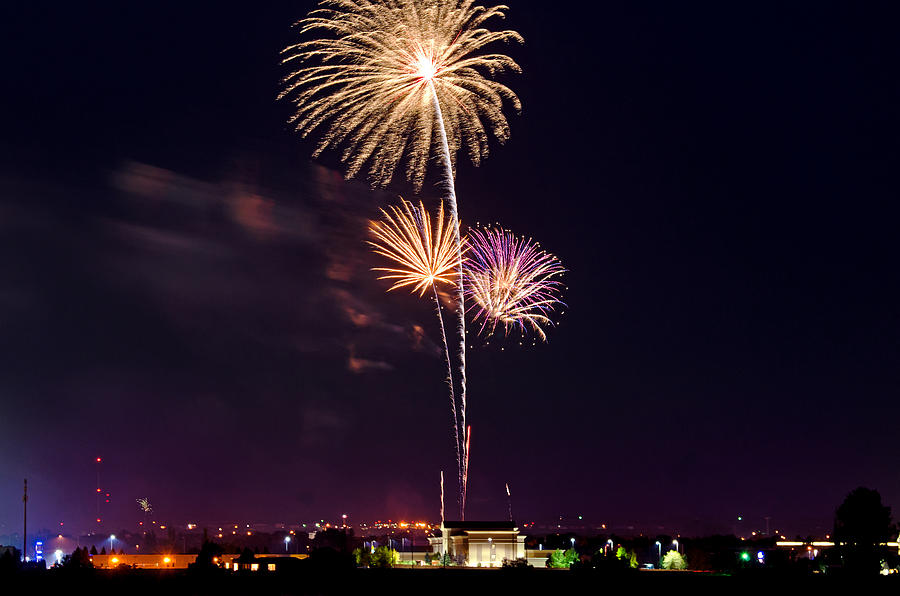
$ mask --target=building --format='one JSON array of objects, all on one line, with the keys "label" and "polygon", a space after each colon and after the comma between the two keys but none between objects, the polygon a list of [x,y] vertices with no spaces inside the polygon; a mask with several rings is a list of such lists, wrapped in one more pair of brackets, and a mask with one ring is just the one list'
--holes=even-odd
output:
[{"label": "building", "polygon": [[429,537],[433,553],[440,555],[447,552],[455,562],[473,567],[501,567],[504,560],[513,560],[525,557],[525,535],[520,535],[514,521],[455,522],[446,521],[441,524],[441,536]]},{"label": "building", "polygon": [[197,554],[105,554],[101,555],[91,555],[91,561],[96,569],[115,569],[121,566],[129,566],[136,569],[185,569],[196,560]]}]

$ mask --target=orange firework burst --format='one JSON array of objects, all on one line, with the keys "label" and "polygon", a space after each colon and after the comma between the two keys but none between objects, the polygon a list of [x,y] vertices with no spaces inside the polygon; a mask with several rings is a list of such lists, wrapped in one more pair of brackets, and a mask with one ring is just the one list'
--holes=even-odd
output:
[{"label": "orange firework burst", "polygon": [[416,206],[404,200],[400,207],[390,206],[387,210],[382,209],[382,220],[371,222],[370,231],[373,238],[369,243],[377,254],[387,257],[396,263],[396,268],[379,267],[373,270],[386,273],[378,278],[394,281],[389,290],[412,286],[411,290],[423,296],[426,291],[439,283],[455,286],[454,278],[458,276],[460,262],[455,239],[455,224],[445,216],[442,202],[437,216],[432,224],[432,219],[421,202]]}]

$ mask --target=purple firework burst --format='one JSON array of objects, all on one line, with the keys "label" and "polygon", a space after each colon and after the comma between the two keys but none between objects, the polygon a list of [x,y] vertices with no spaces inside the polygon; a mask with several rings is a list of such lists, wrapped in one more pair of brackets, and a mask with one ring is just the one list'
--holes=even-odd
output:
[{"label": "purple firework burst", "polygon": [[467,311],[473,313],[475,323],[481,322],[480,333],[494,334],[498,324],[502,324],[507,335],[511,328],[517,328],[524,334],[530,329],[546,342],[545,326],[554,325],[550,317],[563,304],[560,299],[562,284],[558,279],[566,270],[555,256],[544,251],[532,239],[518,238],[510,232],[499,228],[476,228],[469,231],[469,253],[464,265],[464,291],[469,304]]}]

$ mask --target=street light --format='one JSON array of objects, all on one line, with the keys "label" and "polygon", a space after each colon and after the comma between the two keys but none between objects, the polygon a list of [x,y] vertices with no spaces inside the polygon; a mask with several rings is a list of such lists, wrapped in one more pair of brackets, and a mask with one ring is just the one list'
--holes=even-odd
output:
[{"label": "street light", "polygon": [[675,548],[676,552],[680,552],[679,549],[679,544],[677,539],[674,539],[672,544]]},{"label": "street light", "polygon": [[290,536],[285,536],[284,540],[285,546],[285,551],[287,554],[288,550],[288,546],[291,540]]},{"label": "street light", "polygon": [[575,538],[573,536],[571,539],[570,537],[571,546],[574,551],[575,542]]},{"label": "street light", "polygon": [[657,545],[658,549],[658,568],[661,568],[661,542],[656,540],[655,544]]},{"label": "street light", "polygon": [[113,547],[113,542],[116,538],[114,534],[109,536],[110,546],[110,551],[112,551]]}]

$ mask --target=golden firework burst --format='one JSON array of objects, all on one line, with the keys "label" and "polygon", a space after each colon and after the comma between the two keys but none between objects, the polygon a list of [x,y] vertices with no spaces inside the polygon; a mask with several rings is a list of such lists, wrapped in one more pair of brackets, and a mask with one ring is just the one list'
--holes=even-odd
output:
[{"label": "golden firework burst", "polygon": [[[511,133],[502,107],[507,103],[520,110],[519,98],[507,86],[488,77],[506,71],[520,72],[517,62],[502,53],[482,53],[486,46],[499,42],[523,41],[516,31],[489,31],[484,25],[490,18],[504,18],[507,6],[482,7],[469,0],[327,0],[298,23],[300,34],[317,33],[323,37],[293,44],[283,50],[283,62],[299,66],[284,79],[279,99],[289,97],[297,108],[290,120],[304,137],[319,128],[324,130],[314,154],[343,144],[342,160],[348,165],[347,177],[354,177],[368,165],[368,174],[374,185],[387,185],[401,161],[406,158],[406,177],[419,189],[424,179],[427,163],[436,146],[453,165],[462,146],[476,165],[489,153],[489,131],[502,143]],[[443,147],[440,128],[445,129],[447,146]]]},{"label": "golden firework burst", "polygon": [[413,293],[418,292],[420,296],[439,283],[455,286],[454,278],[458,276],[460,262],[454,234],[456,224],[445,216],[442,201],[437,216],[433,221],[421,202],[416,206],[404,200],[400,207],[392,206],[382,210],[382,220],[370,222],[370,232],[373,238],[369,243],[377,254],[387,257],[398,265],[394,268],[379,267],[373,270],[386,273],[378,278],[392,280],[393,284],[388,291],[410,286]]}]

